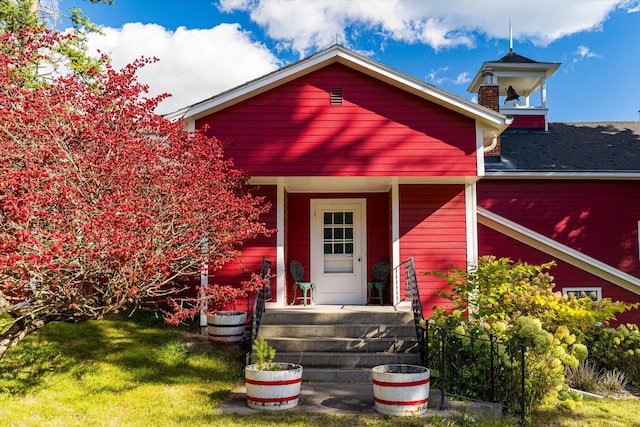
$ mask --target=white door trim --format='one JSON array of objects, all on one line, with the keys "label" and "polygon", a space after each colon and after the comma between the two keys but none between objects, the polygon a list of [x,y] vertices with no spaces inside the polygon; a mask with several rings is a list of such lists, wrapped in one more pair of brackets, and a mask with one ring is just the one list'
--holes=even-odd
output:
[{"label": "white door trim", "polygon": [[[350,198],[348,199],[310,199],[310,279],[316,286],[316,301],[320,304],[347,304],[362,305],[366,304],[367,257],[366,198]],[[319,210],[326,209],[333,209],[338,210],[355,208],[358,213],[354,218],[354,274],[336,274],[332,280],[343,280],[349,291],[345,292],[345,301],[328,298],[323,299],[323,281],[328,280],[328,275],[324,275],[323,264],[323,254],[322,217]]]}]

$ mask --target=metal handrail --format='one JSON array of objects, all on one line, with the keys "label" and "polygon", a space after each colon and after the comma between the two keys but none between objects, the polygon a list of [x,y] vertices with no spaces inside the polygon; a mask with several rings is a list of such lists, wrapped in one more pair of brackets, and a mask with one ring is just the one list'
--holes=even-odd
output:
[{"label": "metal handrail", "polygon": [[247,356],[247,364],[249,364],[251,359],[253,344],[257,338],[262,317],[262,315],[266,310],[266,301],[271,300],[271,279],[272,277],[271,272],[272,262],[265,257],[263,257],[260,275],[261,279],[267,279],[270,283],[257,292],[254,300],[254,304],[252,313],[251,334],[249,346],[249,350]]},{"label": "metal handrail", "polygon": [[420,326],[420,322],[423,318],[423,314],[422,305],[419,292],[416,271],[413,257],[410,257],[402,263],[405,270],[405,293],[406,297],[411,297],[411,304],[414,318],[414,322],[420,355],[420,359],[422,366],[426,366],[426,355],[425,350],[426,346],[424,344],[425,336],[421,327]]}]

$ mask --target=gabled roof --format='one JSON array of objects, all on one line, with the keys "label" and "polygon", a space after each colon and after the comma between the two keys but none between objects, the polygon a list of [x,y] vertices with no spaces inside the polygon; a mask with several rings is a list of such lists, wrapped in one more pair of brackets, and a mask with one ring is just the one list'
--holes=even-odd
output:
[{"label": "gabled roof", "polygon": [[499,133],[509,125],[510,119],[499,113],[473,102],[469,101],[438,88],[336,44],[311,56],[291,64],[271,73],[197,103],[165,115],[169,119],[183,118],[187,121],[192,121],[250,98],[334,63],[339,63],[398,88],[406,91],[464,115],[482,122]]},{"label": "gabled roof", "polygon": [[605,173],[640,177],[640,122],[595,122],[573,123],[550,123],[548,132],[537,130],[509,129],[501,134],[501,163],[486,162],[487,175],[501,174],[506,176],[534,174],[601,174]]}]

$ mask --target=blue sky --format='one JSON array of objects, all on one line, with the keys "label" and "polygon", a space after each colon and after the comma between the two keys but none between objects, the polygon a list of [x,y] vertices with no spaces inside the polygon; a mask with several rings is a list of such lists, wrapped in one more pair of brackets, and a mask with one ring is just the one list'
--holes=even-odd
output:
[{"label": "blue sky", "polygon": [[[166,92],[174,95],[160,106],[159,112],[166,113],[209,97],[321,50],[336,42],[410,75],[470,100],[475,98],[466,89],[483,62],[500,59],[509,50],[509,21],[512,29],[514,52],[540,62],[561,62],[563,66],[548,80],[547,99],[550,121],[638,121],[640,116],[640,0],[545,0],[531,1],[509,0],[301,0],[116,0],[114,5],[93,4],[85,0],[57,0],[59,11],[64,14],[72,7],[79,7],[95,23],[102,27],[104,35],[90,37],[91,46],[110,53],[117,68],[141,56],[156,56],[161,62],[149,66],[140,73],[140,80],[150,85],[151,94]],[[60,30],[69,23],[62,18],[55,24]]]}]

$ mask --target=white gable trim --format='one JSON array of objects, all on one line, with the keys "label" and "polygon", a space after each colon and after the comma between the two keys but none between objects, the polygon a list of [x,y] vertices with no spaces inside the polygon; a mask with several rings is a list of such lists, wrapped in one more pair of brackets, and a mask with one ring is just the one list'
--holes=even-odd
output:
[{"label": "white gable trim", "polygon": [[640,296],[640,278],[634,276],[624,272],[612,266],[582,253],[510,220],[478,206],[478,222],[503,234],[565,262],[612,283]]},{"label": "white gable trim", "polygon": [[367,57],[356,53],[337,44],[323,51],[274,72],[203,101],[168,114],[164,116],[172,121],[181,117],[186,121],[190,122],[262,93],[324,67],[332,63],[339,63],[385,82],[394,86],[486,124],[500,133],[512,122],[506,116],[487,108],[457,96],[382,64]]}]

